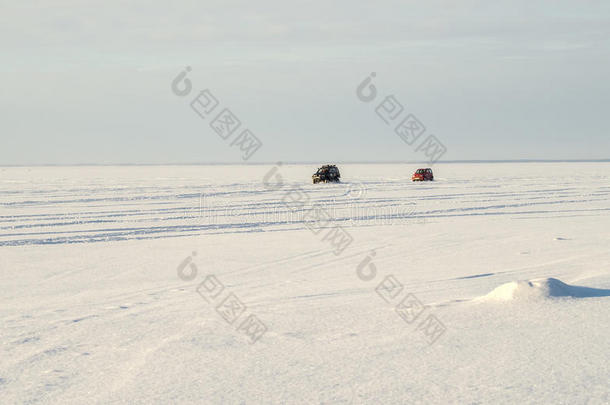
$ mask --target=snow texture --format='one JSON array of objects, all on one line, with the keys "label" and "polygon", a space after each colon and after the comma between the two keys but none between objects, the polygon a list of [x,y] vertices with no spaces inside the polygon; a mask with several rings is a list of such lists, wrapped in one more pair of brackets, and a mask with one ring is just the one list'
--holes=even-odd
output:
[{"label": "snow texture", "polygon": [[[435,182],[410,182],[415,165],[384,164],[340,165],[343,183],[311,185],[311,175],[319,165],[244,166],[4,167],[0,171],[0,403],[125,404],[171,403],[376,404],[514,403],[533,404],[610,404],[610,163],[508,163],[504,164],[435,164]],[[347,247],[337,243],[338,230],[346,231],[353,241]]]}]

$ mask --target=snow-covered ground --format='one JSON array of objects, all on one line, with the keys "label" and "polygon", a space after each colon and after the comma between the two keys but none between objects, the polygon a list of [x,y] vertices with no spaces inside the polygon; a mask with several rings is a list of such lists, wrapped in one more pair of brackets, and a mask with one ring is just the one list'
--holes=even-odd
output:
[{"label": "snow-covered ground", "polygon": [[610,163],[517,163],[508,164],[437,164],[434,183],[412,183],[409,178],[417,165],[380,164],[340,165],[343,184],[310,185],[313,165],[243,166],[168,166],[0,168],[0,403],[461,403],[604,404],[610,401]]}]

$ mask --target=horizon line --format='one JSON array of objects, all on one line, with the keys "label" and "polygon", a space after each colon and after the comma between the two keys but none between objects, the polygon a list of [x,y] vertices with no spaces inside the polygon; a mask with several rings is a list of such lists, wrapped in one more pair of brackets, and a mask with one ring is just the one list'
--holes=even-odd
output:
[{"label": "horizon line", "polygon": [[[179,163],[53,163],[31,164],[12,164],[4,165],[0,164],[0,167],[68,167],[101,166],[220,166],[224,165],[228,166],[271,165],[275,165],[279,163],[286,164],[326,164],[326,161],[278,161],[274,162],[201,162]],[[610,163],[610,158],[605,159],[496,159],[486,160],[482,159],[462,160],[449,160],[439,161],[432,163],[428,161],[337,161],[333,164],[417,164],[424,165],[447,164],[475,163]]]}]

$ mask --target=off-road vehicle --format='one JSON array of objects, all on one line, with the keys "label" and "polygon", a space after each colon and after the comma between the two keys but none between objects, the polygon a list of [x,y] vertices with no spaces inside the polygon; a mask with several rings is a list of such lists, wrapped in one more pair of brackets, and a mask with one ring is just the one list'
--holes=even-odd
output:
[{"label": "off-road vehicle", "polygon": [[412,177],[412,181],[433,181],[434,179],[433,173],[431,169],[429,168],[420,168],[414,173]]},{"label": "off-road vehicle", "polygon": [[339,169],[334,165],[324,165],[317,170],[315,174],[312,175],[313,184],[324,182],[340,182],[340,176]]}]

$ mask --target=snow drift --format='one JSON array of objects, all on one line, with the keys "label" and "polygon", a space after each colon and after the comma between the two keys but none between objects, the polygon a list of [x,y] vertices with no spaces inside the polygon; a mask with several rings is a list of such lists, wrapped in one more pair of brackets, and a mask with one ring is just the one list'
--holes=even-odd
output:
[{"label": "snow drift", "polygon": [[582,298],[610,296],[610,290],[570,285],[554,278],[537,279],[511,282],[501,285],[483,297],[483,299],[502,300],[528,300],[562,297]]}]

